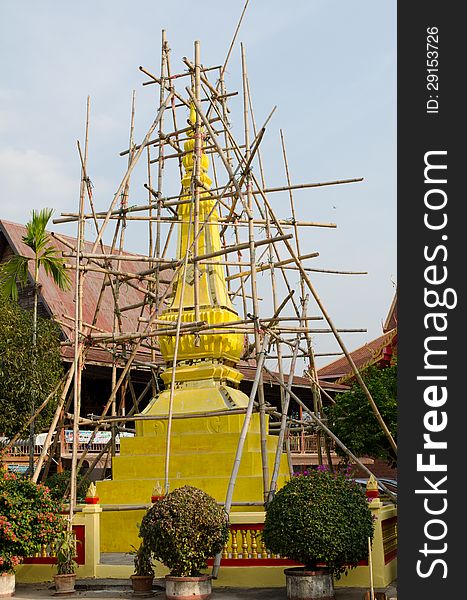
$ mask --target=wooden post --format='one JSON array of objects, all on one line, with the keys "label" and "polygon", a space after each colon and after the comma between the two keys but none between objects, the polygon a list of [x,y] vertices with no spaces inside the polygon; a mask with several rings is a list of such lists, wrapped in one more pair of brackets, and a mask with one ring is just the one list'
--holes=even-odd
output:
[{"label": "wooden post", "polygon": [[[238,474],[241,460],[251,418],[253,411],[255,397],[259,386],[261,373],[264,363],[265,355],[265,351],[269,341],[269,335],[265,334],[261,346],[257,364],[257,370],[250,394],[247,409],[239,438],[235,457],[231,475],[227,491],[224,507],[226,514],[229,515],[232,504],[233,495]],[[212,575],[216,579],[219,569],[221,557],[221,552],[215,557]]]},{"label": "wooden post", "polygon": [[[253,312],[255,320],[259,318],[259,306],[257,290],[255,242],[253,223],[253,201],[251,185],[251,179],[248,166],[248,171],[245,175],[245,180],[247,192],[248,214],[248,229],[251,278],[251,291],[253,302]],[[259,403],[260,407],[260,424],[261,450],[263,481],[263,495],[265,500],[267,499],[269,490],[269,473],[267,451],[267,422],[265,412],[264,388],[260,372],[258,392]],[[246,60],[244,47],[241,43],[242,70],[243,86],[243,109],[244,113],[245,157],[248,164],[250,157],[249,109],[248,97],[247,80]],[[254,332],[257,366],[257,370],[261,345],[259,329],[255,325]]]},{"label": "wooden post", "polygon": [[[194,232],[193,247],[193,255],[197,259],[199,254],[198,250],[199,246],[199,221],[200,199],[200,188],[199,183],[201,176],[202,147],[203,143],[201,137],[201,120],[197,111],[196,113],[194,155],[194,167],[192,177],[192,190],[194,194],[193,221]],[[194,78],[194,94],[199,103],[201,99],[200,66],[200,41],[195,41],[194,49],[195,53]],[[195,321],[199,321],[199,292],[200,266],[198,262],[194,262],[194,280],[193,284],[194,296],[194,305]],[[195,335],[195,346],[199,348],[200,342],[199,335]]]},{"label": "wooden post", "polygon": [[84,220],[82,216],[84,213],[84,201],[86,185],[85,176],[85,169],[87,161],[90,106],[90,99],[88,95],[86,120],[85,141],[84,166],[82,170],[82,177],[80,189],[80,193],[79,210],[80,218],[78,222],[77,232],[75,272],[75,323],[74,354],[73,369],[74,373],[73,404],[73,439],[71,469],[70,480],[70,507],[68,527],[71,531],[71,525],[76,498],[77,457],[79,444],[79,421],[81,402],[82,354],[80,350],[80,345],[79,332],[81,331],[82,313],[83,285],[81,274],[79,269],[84,239]]},{"label": "wooden post", "polygon": [[276,452],[273,473],[268,498],[268,502],[271,502],[274,496],[276,490],[280,464],[280,460],[283,452],[284,440],[287,422],[287,415],[290,397],[290,391],[293,384],[294,374],[298,351],[300,340],[298,336],[295,346],[292,359],[286,389],[285,387],[285,396],[282,408],[282,414]]}]

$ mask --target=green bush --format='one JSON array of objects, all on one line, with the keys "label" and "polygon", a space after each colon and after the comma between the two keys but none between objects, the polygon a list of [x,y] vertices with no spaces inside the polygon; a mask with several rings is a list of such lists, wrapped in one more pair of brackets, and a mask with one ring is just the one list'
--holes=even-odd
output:
[{"label": "green bush", "polygon": [[[52,497],[57,500],[63,500],[65,495],[66,490],[70,481],[71,471],[65,470],[60,473],[56,473],[50,476],[46,480],[46,485],[49,487]],[[88,480],[85,480],[81,474],[77,474],[77,500],[80,502],[84,502],[88,488],[90,484]]]},{"label": "green bush", "polygon": [[341,474],[332,474],[328,471],[316,470],[307,475],[296,476],[277,492],[267,509],[263,535],[266,546],[271,552],[304,564],[306,568],[313,569],[320,565],[326,565],[336,578],[368,556],[368,537],[373,537],[373,521],[365,494],[358,485]]},{"label": "green bush", "polygon": [[153,505],[143,518],[139,533],[144,545],[153,553],[154,557],[168,567],[171,575],[181,577],[198,576],[201,570],[206,568],[206,561],[222,550],[228,538],[229,528],[226,516],[223,510],[212,497],[201,490],[190,486],[184,486],[173,491]]},{"label": "green bush", "polygon": [[61,504],[52,497],[47,487],[33,482],[28,478],[9,472],[0,464],[0,573],[12,573],[23,558],[31,556],[40,551],[42,545],[55,541],[56,537],[63,531],[66,525],[64,518],[60,514]]}]

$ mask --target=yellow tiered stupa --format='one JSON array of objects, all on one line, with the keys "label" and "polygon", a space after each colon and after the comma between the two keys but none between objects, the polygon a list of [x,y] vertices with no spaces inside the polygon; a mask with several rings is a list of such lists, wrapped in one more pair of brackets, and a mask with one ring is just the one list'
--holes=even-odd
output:
[{"label": "yellow tiered stupa", "polygon": [[[180,337],[176,364],[173,415],[186,415],[172,420],[169,476],[170,490],[187,484],[199,487],[220,501],[224,502],[245,414],[191,418],[189,414],[247,407],[248,397],[237,387],[243,376],[235,367],[243,351],[244,339],[242,334],[225,332],[220,329],[213,333],[196,336],[185,334]],[[112,462],[112,481],[98,482],[98,495],[102,504],[136,505],[149,503],[154,487],[164,485],[167,427],[168,415],[175,344],[175,336],[159,338],[161,350],[168,368],[162,375],[167,388],[152,400],[142,413],[155,419],[136,421],[136,438],[121,438],[119,455]],[[210,324],[233,322],[240,320],[229,299],[223,268],[220,264],[199,264],[199,319]],[[253,413],[233,497],[233,502],[263,502],[263,494],[259,415]],[[137,545],[137,523],[141,521],[143,511],[103,512],[101,522],[101,547],[103,552],[127,552],[131,545]],[[183,287],[183,270],[179,271],[170,308],[164,311],[160,319],[176,324],[182,306],[182,322],[195,322],[194,281],[193,264],[189,262]],[[199,223],[206,223],[199,237],[198,254],[204,255],[221,249],[217,210],[213,210],[214,202],[207,191],[200,194]],[[194,204],[187,202],[178,206],[179,231],[177,258],[183,259],[192,246],[194,231],[190,215]],[[185,145],[183,188],[181,199],[191,199],[195,139],[193,128]],[[211,188],[208,172],[209,158],[202,151],[199,178],[204,190]],[[267,436],[269,468],[272,473],[277,437]],[[277,487],[282,487],[288,474],[287,462],[283,456]],[[196,112],[192,107],[189,120],[195,126]]]}]

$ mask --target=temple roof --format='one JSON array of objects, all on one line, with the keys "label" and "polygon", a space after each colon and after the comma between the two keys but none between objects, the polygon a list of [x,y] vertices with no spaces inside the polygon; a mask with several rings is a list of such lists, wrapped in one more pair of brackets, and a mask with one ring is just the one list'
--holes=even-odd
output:
[{"label": "temple roof", "polygon": [[[74,317],[74,271],[69,271],[73,286],[68,290],[62,291],[41,268],[39,275],[40,289],[40,301],[49,317],[65,322],[63,315]],[[94,309],[101,288],[103,273],[88,272],[84,281],[83,321],[92,322],[94,315]],[[27,231],[24,225],[0,219],[0,234],[4,235],[7,243],[13,252],[27,256],[32,256],[32,251],[23,243],[22,238]],[[113,297],[108,286],[104,293],[104,297],[97,321],[96,326],[106,332],[113,332]],[[102,349],[91,347],[87,350],[86,363],[106,366],[112,363],[111,354]],[[136,304],[142,301],[144,294],[127,285],[120,288],[121,306]],[[124,332],[136,331],[140,314],[140,308],[122,312],[122,324]],[[252,361],[239,361],[238,370],[243,374],[246,381],[254,381],[256,367]],[[144,261],[121,261],[121,270],[131,272],[141,271],[148,267]],[[321,382],[326,391],[344,391],[347,386],[325,381]],[[70,252],[69,248],[50,233],[50,243],[61,252]],[[73,360],[74,352],[73,346],[62,346],[61,353],[66,362]],[[149,350],[141,349],[137,356],[138,361],[143,363],[152,361]],[[309,381],[306,377],[294,376],[294,386],[309,388]],[[59,324],[65,338],[71,339],[73,321],[70,321],[70,327]],[[60,235],[70,245],[75,246],[77,239],[64,235]],[[156,351],[155,362],[163,367],[164,361],[160,353]],[[265,373],[264,380],[272,385],[276,385],[270,376]],[[90,251],[93,242],[85,242],[85,251]],[[164,273],[165,281],[171,277],[167,269]],[[0,262],[5,250],[0,247]],[[149,312],[147,308],[144,313],[148,316]],[[30,269],[31,283],[33,274]],[[105,246],[106,252],[111,249]]]},{"label": "temple roof", "polygon": [[[397,328],[392,330],[367,343],[350,353],[353,360],[359,371],[375,363],[382,355],[383,351],[395,338],[397,334]],[[339,383],[353,376],[353,371],[350,364],[345,356],[344,356],[318,370],[318,376],[320,380],[325,380],[332,379],[335,383]]]},{"label": "temple roof", "polygon": [[[72,284],[70,289],[62,291],[46,273],[42,267],[39,272],[40,300],[50,316],[63,322],[68,317],[74,318],[75,303],[74,298],[74,289],[75,273],[73,269],[68,271]],[[95,308],[102,285],[104,274],[88,271],[84,279],[83,290],[83,321],[87,323],[93,323]],[[26,226],[0,219],[0,230],[5,236],[7,241],[14,252],[29,257],[33,257],[33,251],[21,241],[26,232]],[[114,304],[111,290],[108,285],[104,292],[104,296],[95,326],[105,332],[113,332]],[[120,290],[120,307],[137,303],[143,301],[143,293],[125,284]],[[122,329],[125,333],[137,330],[138,320],[142,310],[138,308],[122,312]],[[141,271],[148,267],[144,261],[121,261],[120,270],[130,272]],[[58,252],[70,252],[70,248],[56,238],[50,233],[50,244],[57,248]],[[74,323],[70,320],[70,327],[59,324],[64,334],[68,339]],[[61,234],[61,237],[72,246],[76,246],[76,239]],[[90,252],[93,244],[85,241],[85,251]],[[33,273],[33,267],[32,262],[29,266],[29,272],[32,283]],[[73,262],[73,258],[68,259],[64,258],[64,262]],[[105,251],[110,252],[110,248],[104,245]],[[150,313],[146,307],[145,312],[146,316]]]}]

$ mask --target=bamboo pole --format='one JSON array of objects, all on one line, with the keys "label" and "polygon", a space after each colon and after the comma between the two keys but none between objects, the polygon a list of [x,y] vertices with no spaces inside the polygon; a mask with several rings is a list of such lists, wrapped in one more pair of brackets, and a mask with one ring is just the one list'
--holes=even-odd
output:
[{"label": "bamboo pole", "polygon": [[[308,355],[309,370],[313,373],[313,380],[317,380],[316,367],[315,368],[314,351],[312,341],[310,335],[306,335],[306,340]],[[287,182],[288,186],[291,186],[291,181],[283,133],[280,128],[280,134],[283,158]],[[311,382],[311,391],[315,413],[320,414],[320,398],[319,389]],[[303,278],[300,272],[300,287],[301,291],[302,305],[305,309],[303,313],[305,317],[307,313],[306,309],[308,301],[308,296],[305,291],[305,286]],[[294,197],[291,189],[289,189],[289,196],[292,220],[295,224],[296,218]],[[299,239],[299,232],[297,226],[294,224],[295,244],[297,254],[299,257],[301,253]],[[317,430],[317,445],[318,461],[320,465],[323,464],[320,437],[320,432]],[[332,471],[332,461],[329,460],[329,467]],[[304,321],[303,325],[307,325]]]},{"label": "bamboo pole", "polygon": [[[294,259],[286,259],[278,262],[256,266],[256,273],[271,269],[272,270],[275,268],[284,266],[294,262]],[[245,271],[241,271],[231,276],[230,276],[229,280],[233,280],[238,278],[249,277],[252,273],[251,269]],[[306,255],[300,256],[300,260],[302,261],[306,259],[313,258],[319,256],[319,252],[314,252]]]},{"label": "bamboo pole", "polygon": [[[84,258],[99,259],[104,259],[109,260],[118,259],[126,261],[149,261],[160,262],[165,268],[173,268],[181,265],[184,262],[179,260],[158,259],[153,259],[139,255],[100,254],[96,253],[81,252],[80,256]],[[238,244],[229,246],[221,250],[214,252],[205,254],[190,258],[189,263],[199,262],[241,250],[249,249],[250,242]],[[279,235],[272,238],[254,241],[254,246],[257,247],[276,242],[287,240],[293,238],[292,234]],[[64,257],[73,256],[77,256],[69,253],[64,253]]]},{"label": "bamboo pole", "polygon": [[[194,241],[193,254],[195,259],[198,259],[199,249],[199,221],[200,199],[200,189],[198,182],[201,178],[202,143],[201,134],[201,119],[196,111],[195,132],[194,157],[194,167],[192,177],[192,186],[194,194],[193,218],[194,234]],[[199,103],[201,97],[200,68],[200,42],[197,40],[194,45],[195,60],[194,71],[194,95]],[[198,262],[194,262],[194,280],[193,284],[194,304],[195,321],[199,321],[199,295],[200,267]],[[200,347],[200,339],[198,335],[195,338],[195,346]]]},{"label": "bamboo pole", "polygon": [[[334,440],[336,444],[340,446],[343,451],[364,471],[369,475],[375,477],[384,491],[390,495],[390,497],[396,500],[396,496],[388,489],[384,485],[343,443],[315,414],[315,413],[309,410],[309,409],[291,389],[289,392],[291,397],[308,413],[311,418],[330,438]],[[285,386],[284,385],[275,374],[263,365],[264,370],[270,374],[272,378],[276,380],[280,386]]]},{"label": "bamboo pole", "polygon": [[[276,280],[275,269],[273,266],[270,271],[271,279],[271,286],[274,312],[277,313],[278,305],[278,298]],[[249,78],[246,76],[246,84],[248,95],[248,101],[254,133],[257,138],[257,131],[250,88]],[[282,351],[282,347],[281,343],[276,341],[277,363],[280,380],[284,382],[283,372]],[[257,153],[262,185],[266,188],[262,157],[259,147]],[[271,231],[269,214],[266,210],[264,214],[265,231],[268,238],[272,237]],[[274,261],[273,256],[273,244],[267,245],[268,257],[268,261],[269,265],[273,265]],[[280,387],[281,409],[283,411],[285,399],[284,390]],[[278,316],[275,320],[276,323],[283,319]]]},{"label": "bamboo pole", "polygon": [[84,212],[84,203],[86,184],[85,173],[88,151],[88,139],[90,107],[90,99],[88,95],[87,103],[87,107],[85,137],[85,147],[80,190],[79,210],[80,218],[78,222],[76,247],[77,251],[76,258],[75,283],[75,328],[73,374],[74,378],[73,397],[73,439],[70,482],[70,507],[68,528],[71,532],[71,525],[73,517],[73,510],[76,503],[76,496],[77,486],[76,482],[77,472],[77,456],[79,441],[79,427],[78,422],[80,414],[81,400],[82,354],[80,350],[80,344],[78,332],[81,330],[82,312],[83,284],[79,268],[80,264],[80,254],[84,241],[84,220],[80,217]]},{"label": "bamboo pole", "polygon": [[[126,216],[125,211],[128,206],[128,200],[130,185],[130,177],[128,177],[124,187],[121,202],[122,217],[120,231],[119,254],[123,254],[124,241],[126,226]],[[120,280],[117,275],[114,280],[112,288],[114,304],[113,327],[113,332],[117,326],[119,333],[122,333],[122,325],[121,314],[119,308]],[[135,90],[133,90],[131,108],[129,143],[130,152],[128,156],[128,169],[133,159],[134,151],[134,130],[135,108]],[[117,430],[113,425],[111,431],[111,441],[109,455],[113,458],[116,454],[116,442]],[[117,375],[117,367],[116,358],[114,354],[112,362],[112,377],[111,375],[112,386],[115,384]],[[118,411],[116,397],[112,400],[111,409],[111,414],[116,415]],[[121,258],[116,261],[116,270],[118,273],[121,263]],[[159,122],[162,122],[163,113]],[[111,276],[108,283],[112,282]]]},{"label": "bamboo pole", "polygon": [[[152,415],[134,414],[129,416],[114,416],[101,419],[101,418],[88,419],[82,418],[79,422],[86,425],[97,424],[104,425],[114,423],[116,422],[121,423],[137,421],[154,420],[169,420],[169,415],[157,415],[157,418]],[[179,420],[195,418],[204,418],[212,416],[227,416],[235,414],[244,414],[248,410],[245,408],[233,408],[229,409],[190,413],[172,413],[171,420]],[[266,412],[271,413],[276,413],[274,407],[266,407]],[[253,411],[254,412],[258,412],[258,407],[256,402]]]},{"label": "bamboo pole", "polygon": [[272,501],[277,487],[277,482],[279,474],[280,462],[283,450],[284,440],[287,421],[287,415],[290,398],[290,391],[292,387],[300,339],[298,338],[296,342],[292,358],[287,384],[285,388],[285,394],[282,410],[282,414],[274,464],[273,472],[269,488],[268,503]]},{"label": "bamboo pole", "polygon": [[115,194],[105,218],[92,248],[92,252],[95,252],[98,245],[101,239],[116,203],[125,187],[126,184],[144,148],[146,143],[158,125],[167,105],[171,99],[173,94],[170,92],[162,106],[161,106],[155,119],[148,131],[141,146],[135,151],[130,164]]},{"label": "bamboo pole", "polygon": [[[176,334],[173,357],[170,389],[169,404],[168,420],[166,440],[166,449],[164,473],[164,484],[165,494],[169,494],[169,477],[170,461],[171,439],[172,420],[173,410],[173,401],[175,389],[177,360],[180,336],[182,315],[183,311],[183,300],[184,296],[189,252],[191,232],[191,225],[188,229],[187,251],[184,260],[184,264],[182,276],[180,302],[177,315]],[[190,209],[190,221],[193,217],[193,204]]]},{"label": "bamboo pole", "polygon": [[[363,380],[359,371],[345,345],[334,324],[309,278],[292,246],[288,240],[283,240],[292,258],[294,258],[296,265],[299,269],[307,286],[314,298],[327,322],[331,328],[335,338],[345,355],[359,384],[368,400],[375,416],[391,446],[397,455],[397,447],[394,440],[377,407],[366,385]],[[264,192],[261,189],[261,194],[273,221],[279,232],[283,233],[282,227],[277,221],[276,217]],[[255,181],[257,186],[259,186],[253,172],[252,177]]]},{"label": "bamboo pole", "polygon": [[[226,514],[229,515],[232,504],[234,490],[239,470],[244,447],[253,411],[255,397],[259,386],[262,369],[264,365],[265,350],[269,341],[269,336],[266,332],[262,342],[257,363],[257,368],[255,377],[250,394],[247,409],[243,423],[241,432],[238,440],[236,453],[229,482],[224,506]],[[219,570],[221,557],[222,553],[218,553],[215,558],[213,567],[212,576],[216,578]]]},{"label": "bamboo pole", "polygon": [[[253,303],[253,314],[255,319],[259,319],[259,307],[256,276],[256,266],[255,241],[253,223],[253,198],[251,192],[251,179],[249,171],[250,153],[249,105],[248,100],[247,77],[247,72],[245,52],[243,44],[241,44],[242,75],[243,85],[244,140],[246,150],[245,157],[247,166],[245,178],[247,193],[248,212],[247,214],[249,223],[248,234],[251,276],[251,292]],[[267,425],[264,407],[265,409],[264,389],[261,374],[260,374],[258,394],[260,409],[260,436],[263,480],[263,496],[265,501],[267,499],[269,490],[269,473],[267,449]],[[261,347],[261,343],[259,329],[255,327],[254,332],[257,366],[258,370],[258,359]]]},{"label": "bamboo pole", "polygon": [[[30,423],[36,419],[48,403],[54,396],[58,391],[66,380],[66,375],[60,379],[60,380],[53,390],[51,391],[34,413],[30,415],[23,427],[24,431],[28,426],[29,428]],[[2,452],[7,453],[20,437],[22,432],[17,432],[2,448]]]},{"label": "bamboo pole", "polygon": [[224,74],[234,45],[239,31],[245,14],[247,8],[250,0],[246,0],[245,4],[235,30],[232,40],[230,45],[225,59],[220,72],[220,78],[221,80]]}]

